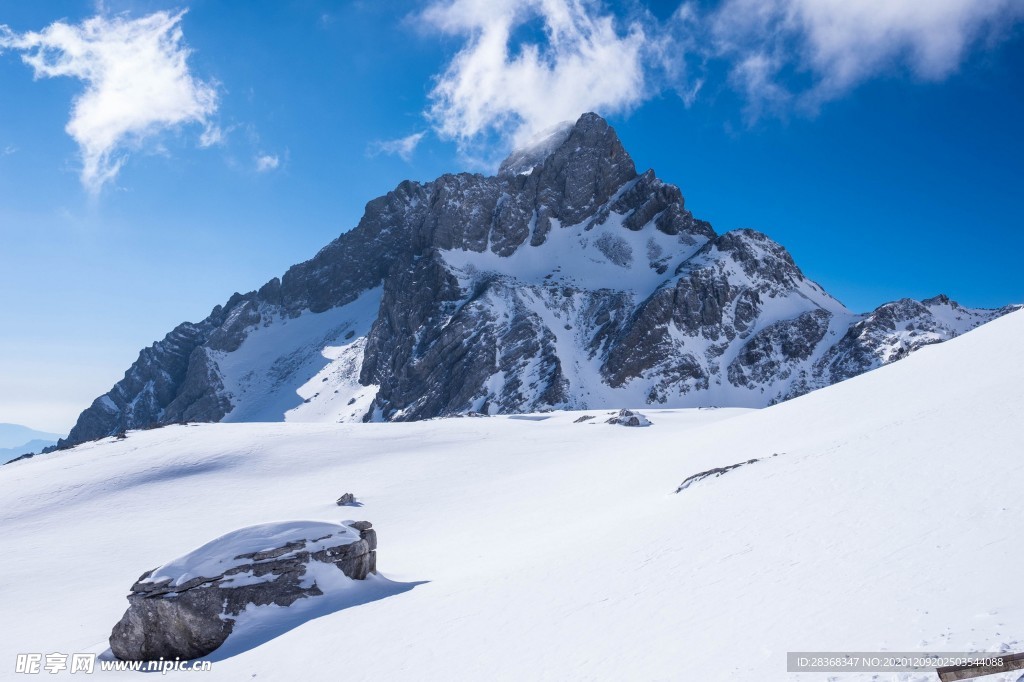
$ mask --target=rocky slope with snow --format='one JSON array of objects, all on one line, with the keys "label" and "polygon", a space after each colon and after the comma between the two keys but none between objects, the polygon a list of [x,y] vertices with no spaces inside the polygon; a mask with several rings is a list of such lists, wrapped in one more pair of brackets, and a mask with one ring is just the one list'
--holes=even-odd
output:
[{"label": "rocky slope with snow", "polygon": [[785,249],[761,233],[742,229],[720,235],[686,209],[681,191],[647,171],[640,175],[612,128],[597,115],[587,114],[506,159],[496,176],[449,174],[429,183],[407,182],[368,204],[361,222],[315,255],[252,293],[235,295],[198,324],[184,323],[141,354],[120,382],[83,412],[63,446],[132,429],[184,421],[406,421],[476,411],[492,414],[621,406],[767,406],[843,380],[898,359],[923,346],[952,338],[1009,310],[968,310],[945,298],[889,303],[866,315],[853,313],[802,274]]}]

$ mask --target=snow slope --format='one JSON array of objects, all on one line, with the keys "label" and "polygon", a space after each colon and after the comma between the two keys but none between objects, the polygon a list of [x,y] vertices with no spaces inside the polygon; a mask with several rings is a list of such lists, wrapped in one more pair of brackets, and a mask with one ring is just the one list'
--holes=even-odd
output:
[{"label": "snow slope", "polygon": [[228,422],[269,421],[298,421],[307,422],[360,421],[373,399],[378,387],[359,385],[358,378],[366,337],[380,306],[381,289],[377,288],[364,293],[351,303],[318,314],[307,311],[293,319],[276,313],[267,322],[251,329],[235,352],[210,351],[233,409],[223,418]]},{"label": "snow slope", "polygon": [[[1024,552],[1018,537],[1024,518],[1024,435],[1018,425],[1024,408],[1024,312],[1015,312],[946,343],[924,348],[903,361],[764,410],[644,410],[653,426],[630,428],[600,423],[605,415],[577,424],[581,412],[375,424],[221,424],[167,427],[85,445],[0,468],[0,597],[6,620],[19,624],[0,637],[0,665],[12,665],[16,652],[99,651],[126,606],[125,593],[140,574],[235,528],[280,520],[366,518],[379,532],[378,565],[384,577],[409,586],[404,592],[364,600],[285,630],[255,647],[229,643],[204,680],[585,679],[688,680],[873,679],[869,676],[786,675],[786,651],[1024,651],[1024,595],[1019,588]],[[689,475],[757,458],[762,460],[672,492]],[[333,502],[342,492],[355,492],[364,507],[339,509]],[[934,674],[885,675],[875,679],[934,680]]]}]

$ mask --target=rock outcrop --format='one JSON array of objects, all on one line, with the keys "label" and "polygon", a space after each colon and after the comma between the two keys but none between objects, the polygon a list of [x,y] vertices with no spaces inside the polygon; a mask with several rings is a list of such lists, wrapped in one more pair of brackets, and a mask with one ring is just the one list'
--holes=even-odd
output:
[{"label": "rock outcrop", "polygon": [[631,427],[651,426],[651,423],[645,415],[628,409],[622,409],[604,421],[609,424]]},{"label": "rock outcrop", "polygon": [[234,295],[199,324],[184,323],[142,353],[120,382],[86,409],[61,447],[133,429],[184,421],[265,421],[272,420],[403,421],[470,413],[501,414],[557,409],[595,409],[624,404],[675,407],[710,406],[765,406],[841,380],[901,358],[926,344],[949,339],[1010,310],[971,310],[944,298],[889,303],[866,315],[852,313],[804,275],[784,248],[759,232],[738,229],[721,235],[689,212],[679,189],[636,167],[613,129],[596,114],[586,114],[507,158],[495,176],[449,174],[427,183],[406,181],[368,204],[360,223],[308,260],[251,293]]},{"label": "rock outcrop", "polygon": [[223,536],[182,557],[142,575],[132,587],[128,598],[130,606],[110,635],[111,651],[121,660],[193,659],[206,655],[220,647],[233,630],[237,617],[245,610],[268,605],[288,607],[298,600],[324,595],[321,585],[333,582],[339,572],[357,581],[376,571],[376,534],[368,521],[339,523],[297,522],[267,524],[245,528]]},{"label": "rock outcrop", "polygon": [[[694,474],[686,478],[677,488],[674,492],[679,493],[706,479],[719,477],[736,469],[763,461],[768,458],[755,458],[746,461],[726,466],[711,469]],[[770,457],[777,457],[780,453],[773,453]]]}]

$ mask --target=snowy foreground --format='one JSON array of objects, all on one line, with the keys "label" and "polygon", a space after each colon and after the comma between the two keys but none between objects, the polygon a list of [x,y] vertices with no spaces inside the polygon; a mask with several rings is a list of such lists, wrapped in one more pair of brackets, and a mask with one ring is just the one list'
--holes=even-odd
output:
[{"label": "snowy foreground", "polygon": [[[1024,651],[1024,544],[1024,430],[1024,312],[1015,313],[881,369],[766,410],[643,410],[654,424],[643,429],[573,421],[583,412],[380,424],[214,424],[138,432],[0,468],[0,598],[5,626],[0,645],[0,677],[11,678],[17,653],[105,651],[111,628],[125,611],[127,590],[142,573],[242,526],[281,520],[370,519],[379,533],[378,577],[352,586],[349,602],[271,624],[213,654],[212,672],[171,674],[221,680],[458,679],[760,680],[841,678],[837,676],[786,674],[786,651]],[[674,491],[691,474],[752,459],[764,460]],[[343,492],[353,492],[365,506],[340,508],[333,503]],[[876,679],[935,680],[935,675],[886,673]]]}]

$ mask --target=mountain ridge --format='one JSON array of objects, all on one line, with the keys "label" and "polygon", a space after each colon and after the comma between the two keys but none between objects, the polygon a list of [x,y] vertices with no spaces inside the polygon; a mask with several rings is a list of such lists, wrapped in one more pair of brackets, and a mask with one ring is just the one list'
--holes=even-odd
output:
[{"label": "mountain ridge", "polygon": [[556,130],[534,148],[513,152],[496,175],[446,174],[429,183],[406,181],[369,203],[357,226],[255,292],[235,294],[199,323],[183,323],[142,353],[122,380],[84,411],[61,448],[131,429],[183,421],[401,421],[475,412],[494,413],[615,406],[762,406],[800,395],[901,358],[923,346],[956,336],[1015,308],[965,309],[942,295],[922,302],[902,299],[856,315],[805,276],[784,248],[754,229],[719,233],[687,211],[682,193],[649,170],[640,174],[612,128],[597,114],[585,114],[573,124]]}]

